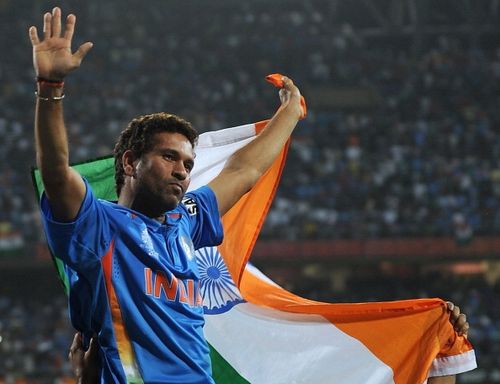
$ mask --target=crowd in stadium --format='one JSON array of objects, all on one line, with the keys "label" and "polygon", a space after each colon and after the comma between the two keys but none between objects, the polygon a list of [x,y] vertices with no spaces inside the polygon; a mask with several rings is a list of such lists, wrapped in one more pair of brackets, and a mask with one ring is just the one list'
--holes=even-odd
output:
[{"label": "crowd in stadium", "polygon": [[[473,342],[478,361],[479,368],[471,372],[459,376],[458,383],[500,383],[500,309],[497,304],[500,300],[500,284],[492,285],[482,278],[472,278],[456,277],[438,272],[417,274],[412,277],[387,275],[382,272],[376,273],[357,274],[348,279],[342,291],[334,290],[329,279],[308,275],[306,266],[301,275],[301,287],[294,287],[289,280],[284,281],[288,288],[305,297],[332,302],[354,302],[402,299],[421,297],[441,297],[451,300],[460,305],[463,312],[467,314],[470,325],[469,337]],[[28,384],[63,383],[72,376],[71,368],[67,359],[68,349],[74,333],[69,325],[66,301],[61,291],[57,294],[39,294],[36,299],[27,299],[19,297],[0,297],[0,383],[22,383],[14,379],[26,378]],[[45,276],[38,279],[55,279],[52,270],[47,270]]]},{"label": "crowd in stadium", "polygon": [[[435,36],[415,53],[405,42],[387,37],[375,41],[359,36],[354,28],[333,23],[335,11],[322,1],[290,1],[285,9],[262,2],[213,3],[211,12],[198,12],[196,2],[182,2],[156,7],[141,7],[140,12],[114,1],[73,4],[68,0],[61,2],[63,10],[78,13],[77,43],[91,40],[96,44],[78,72],[67,79],[65,109],[73,162],[110,154],[119,131],[136,115],[165,110],[184,116],[202,132],[269,118],[278,103],[275,90],[262,80],[267,73],[280,72],[289,75],[300,85],[306,99],[322,88],[364,87],[377,95],[374,105],[343,108],[324,108],[309,102],[309,115],[296,130],[279,190],[263,230],[261,238],[308,239],[494,235],[500,232],[500,51],[495,44],[473,45],[457,36]],[[44,242],[29,170],[34,162],[33,133],[34,84],[27,31],[30,24],[38,23],[43,3],[28,1],[0,1],[0,22],[9,33],[0,35],[0,46],[10,48],[0,63],[0,251]],[[71,373],[66,358],[71,335],[64,298],[42,301],[17,300],[0,295],[0,381],[8,381],[25,371],[34,383],[45,383]],[[450,277],[443,281],[432,276],[417,282],[355,281],[356,293],[341,300],[353,301],[439,295],[456,301],[469,316],[471,334],[481,367],[461,382],[478,382],[481,375],[499,383],[500,312],[493,304],[500,302],[500,289],[483,281],[469,285]],[[301,295],[331,301],[332,292],[314,280],[314,288],[301,287]],[[387,286],[394,286],[396,291],[387,296]]]},{"label": "crowd in stadium", "polygon": [[63,383],[63,378],[72,379],[73,375],[67,357],[73,333],[68,323],[68,316],[66,298],[62,296],[45,300],[27,300],[21,297],[17,299],[6,297],[0,297],[0,383],[8,384],[13,383]]},{"label": "crowd in stadium", "polygon": [[[369,83],[380,91],[384,103],[376,111],[344,113],[333,111],[318,114],[305,133],[300,131],[289,161],[290,171],[285,175],[269,228],[273,236],[288,236],[284,223],[295,222],[298,230],[290,235],[311,238],[362,238],[422,236],[451,236],[469,232],[484,235],[497,233],[500,229],[500,136],[498,132],[499,115],[497,107],[500,73],[494,73],[500,63],[499,57],[477,50],[468,51],[443,38],[440,47],[431,49],[412,63],[409,57],[380,53],[386,60],[371,59],[378,64],[367,66],[358,78],[370,76]],[[370,59],[361,57],[353,62],[367,64]]]},{"label": "crowd in stadium", "polygon": [[[67,80],[66,116],[74,162],[111,153],[115,138],[128,120],[136,115],[159,110],[172,111],[189,118],[202,132],[263,119],[270,116],[277,104],[275,91],[262,80],[267,73],[280,71],[296,79],[306,97],[325,84],[332,88],[349,86],[373,89],[379,100],[370,108],[327,109],[309,105],[310,115],[297,129],[277,198],[264,230],[263,236],[285,238],[367,238],[395,236],[433,236],[452,235],[459,231],[485,235],[500,231],[500,136],[494,128],[499,122],[500,53],[496,50],[469,46],[459,39],[443,36],[428,44],[417,57],[405,47],[363,41],[350,27],[329,31],[328,13],[314,8],[315,2],[292,3],[290,8],[275,15],[261,4],[252,9],[248,5],[228,6],[224,14],[200,14],[191,19],[146,9],[133,21],[124,13],[122,23],[111,22],[113,3],[91,4],[80,12],[77,41],[94,40],[95,47],[78,72]],[[9,231],[21,233],[27,243],[39,240],[38,213],[29,175],[29,167],[34,164],[32,136],[33,83],[26,32],[28,23],[37,21],[38,7],[32,5],[31,20],[9,19],[4,21],[21,42],[1,64],[0,102],[4,105],[0,119],[1,148],[0,177],[0,220]],[[27,9],[14,7],[7,14],[21,14]],[[271,27],[280,30],[280,35],[268,38]],[[181,14],[192,11],[187,5],[175,10]]]}]

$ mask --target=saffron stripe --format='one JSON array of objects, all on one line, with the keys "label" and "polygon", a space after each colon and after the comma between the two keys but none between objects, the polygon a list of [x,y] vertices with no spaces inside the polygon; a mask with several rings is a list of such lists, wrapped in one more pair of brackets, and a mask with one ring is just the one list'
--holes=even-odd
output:
[{"label": "saffron stripe", "polygon": [[[222,220],[225,234],[223,243],[218,247],[219,251],[223,257],[230,273],[237,286],[239,286],[246,264],[250,256],[267,214],[269,210],[277,190],[279,180],[283,171],[290,142],[289,140],[280,153],[275,161],[252,189],[252,193],[245,194],[223,217]],[[268,122],[267,120],[255,124],[256,133],[260,132],[264,129]],[[246,223],[242,227],[241,223]]]},{"label": "saffron stripe", "polygon": [[106,287],[111,314],[113,327],[118,350],[123,369],[126,377],[127,383],[132,384],[141,384],[143,381],[138,369],[133,350],[130,340],[125,328],[120,307],[112,281],[112,266],[114,247],[114,239],[113,239],[107,252],[101,261],[105,278]]}]

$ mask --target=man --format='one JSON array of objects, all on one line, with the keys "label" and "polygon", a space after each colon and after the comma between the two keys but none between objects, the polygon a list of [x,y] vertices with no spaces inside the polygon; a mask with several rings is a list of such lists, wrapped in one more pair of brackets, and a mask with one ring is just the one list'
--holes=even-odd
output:
[{"label": "man", "polygon": [[[234,155],[219,176],[206,186],[184,197],[194,160],[194,145],[198,135],[187,122],[175,116],[161,113],[135,118],[122,134],[115,148],[115,158],[118,205],[95,200],[86,182],[69,167],[69,158],[62,104],[64,80],[67,74],[78,67],[93,44],[85,43],[72,55],[71,44],[76,18],[69,14],[63,33],[60,9],[56,7],[52,12],[45,14],[43,40],[39,39],[35,26],[30,28],[34,65],[37,76],[37,105],[35,123],[37,158],[45,188],[42,205],[46,230],[51,248],[70,268],[72,283],[70,295],[72,320],[85,335],[87,341],[76,335],[70,353],[77,377],[87,382],[135,382],[212,383],[207,346],[202,333],[203,319],[199,294],[196,262],[192,258],[193,248],[218,244],[223,237],[219,219],[243,194],[249,190],[277,156],[303,112],[300,106],[300,93],[291,80],[284,78],[284,87],[280,94],[282,105],[266,128],[257,139]],[[143,276],[148,271],[155,271],[163,291],[153,296]],[[450,309],[452,322],[458,329],[466,332],[468,325],[456,306]],[[92,340],[87,355],[83,350],[94,332],[98,340]],[[433,382],[453,382],[454,378],[435,378]]]},{"label": "man", "polygon": [[[33,61],[37,79],[35,130],[37,160],[45,190],[41,202],[44,224],[50,248],[68,266],[71,280],[70,303],[72,321],[84,335],[86,345],[91,334],[97,334],[101,367],[99,375],[102,382],[111,383],[141,382],[154,383],[212,383],[208,346],[203,335],[203,314],[194,249],[218,245],[222,240],[221,216],[248,192],[279,154],[302,114],[299,89],[285,76],[280,94],[281,106],[258,137],[231,157],[220,174],[206,186],[185,195],[194,163],[197,134],[190,124],[177,116],[161,113],[134,118],[122,133],[115,148],[115,165],[118,199],[117,204],[101,201],[95,198],[86,181],[69,166],[69,151],[63,115],[64,81],[67,75],[78,67],[92,46],[90,42],[85,43],[73,54],[71,49],[76,17],[69,14],[63,31],[60,8],[44,15],[43,38],[39,37],[35,26],[28,29],[33,48]],[[147,283],[145,273],[154,273],[160,290],[154,293]]]}]

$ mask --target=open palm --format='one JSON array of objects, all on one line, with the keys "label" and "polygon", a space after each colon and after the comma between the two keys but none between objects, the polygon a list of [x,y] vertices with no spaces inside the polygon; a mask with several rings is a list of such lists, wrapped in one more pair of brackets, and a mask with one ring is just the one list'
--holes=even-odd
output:
[{"label": "open palm", "polygon": [[63,34],[61,34],[61,11],[57,6],[52,13],[46,13],[44,16],[43,39],[39,39],[36,27],[32,26],[29,30],[29,34],[33,49],[33,62],[35,71],[37,76],[56,81],[62,81],[67,74],[80,66],[82,60],[93,45],[89,42],[83,43],[74,54],[71,51],[71,44],[76,21],[76,17],[71,14],[67,17],[65,29]]}]

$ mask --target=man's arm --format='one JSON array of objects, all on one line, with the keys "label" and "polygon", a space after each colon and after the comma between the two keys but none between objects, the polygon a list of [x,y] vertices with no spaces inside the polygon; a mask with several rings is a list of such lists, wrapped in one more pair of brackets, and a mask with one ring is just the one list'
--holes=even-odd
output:
[{"label": "man's arm", "polygon": [[299,90],[290,79],[283,77],[283,87],[280,91],[281,106],[262,132],[251,142],[232,155],[219,175],[207,185],[214,191],[217,198],[220,216],[224,215],[243,195],[251,189],[272,164],[286,143],[302,114],[300,102],[301,95]]},{"label": "man's arm", "polygon": [[80,66],[81,61],[93,44],[89,42],[82,44],[74,54],[70,50],[76,19],[75,15],[68,15],[63,33],[61,26],[61,11],[57,6],[52,12],[44,14],[43,36],[40,41],[36,27],[32,26],[29,30],[29,35],[33,48],[33,62],[37,80],[37,98],[35,114],[35,135],[37,159],[37,164],[40,170],[46,193],[54,215],[58,220],[69,221],[75,218],[85,195],[85,186],[80,176],[69,167],[69,153],[66,129],[64,124],[62,99],[63,95],[63,82],[67,74]]},{"label": "man's arm", "polygon": [[428,379],[427,384],[455,384],[456,382],[456,378],[455,374],[450,376],[432,377]]}]

